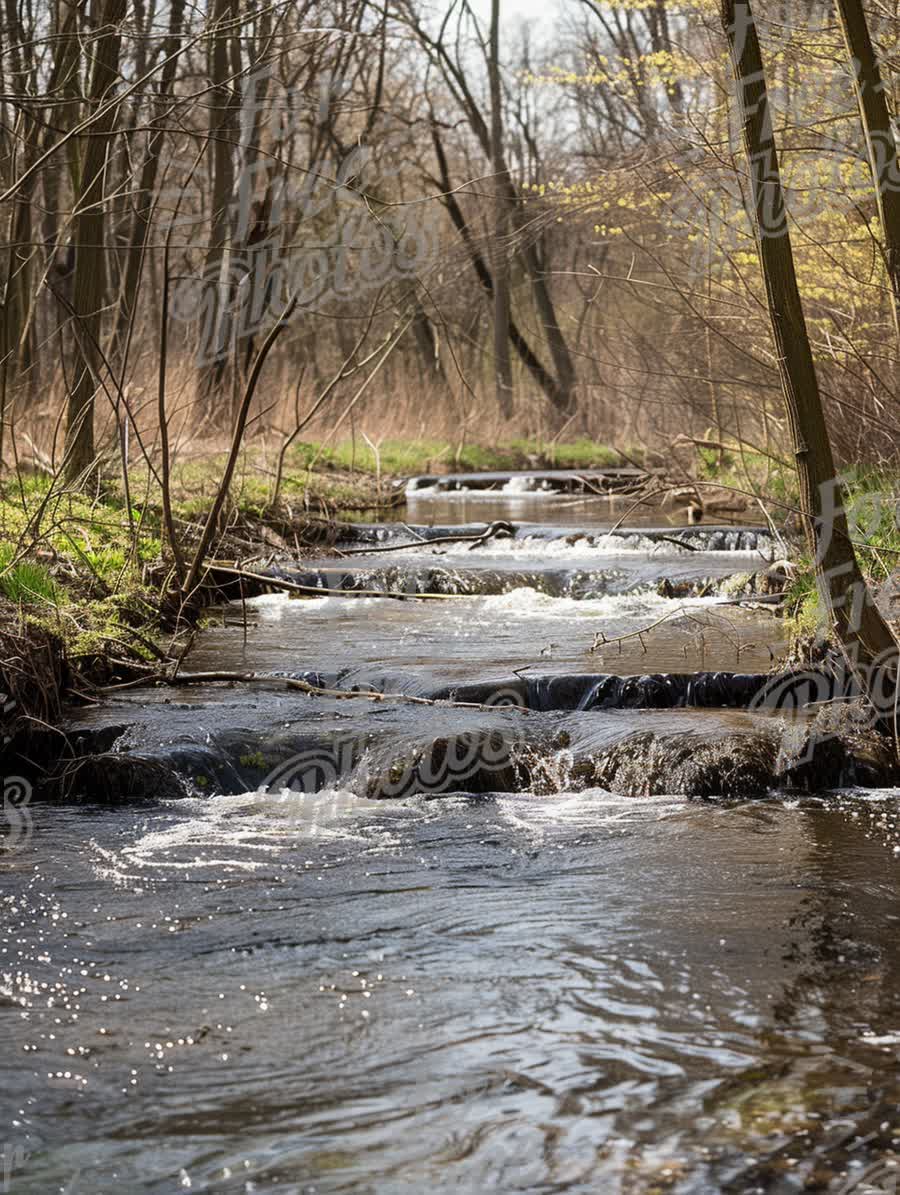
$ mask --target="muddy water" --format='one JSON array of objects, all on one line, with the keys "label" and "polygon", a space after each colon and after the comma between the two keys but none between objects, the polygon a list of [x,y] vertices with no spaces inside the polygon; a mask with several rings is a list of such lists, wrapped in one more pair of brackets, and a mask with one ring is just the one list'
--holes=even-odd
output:
[{"label": "muddy water", "polygon": [[[442,1191],[704,1192],[891,1191],[891,1163],[900,1150],[900,821],[894,792],[852,792],[741,805],[566,791],[561,759],[559,791],[369,802],[334,783],[317,793],[282,790],[192,798],[110,810],[37,808],[16,853],[0,856],[0,1141],[12,1192],[405,1192]],[[613,639],[687,605],[695,618],[728,615],[733,642],[717,646],[705,630],[708,667],[754,666],[779,639],[767,613],[661,599],[640,584],[584,600],[519,588],[431,603],[337,596],[298,601],[266,596],[203,637],[189,667],[388,672],[410,692],[444,678],[491,679],[540,660],[540,672],[601,670],[585,652],[599,630]],[[424,739],[483,719],[475,710],[358,704],[253,689],[211,687],[178,699],[142,693],[89,720],[143,718],[143,736],[203,736],[216,726],[291,726]],[[645,638],[602,650],[605,671],[700,668],[696,627],[683,610]],[[673,726],[691,722],[714,736],[754,718],[744,711],[550,712],[574,737],[603,739],[636,722]],[[745,558],[695,560],[671,546],[637,551],[630,565],[648,579],[677,567],[745,569]],[[492,722],[512,734],[524,714],[499,709]],[[479,570],[455,548],[447,567]],[[575,562],[536,556],[533,565],[564,569]]]}]

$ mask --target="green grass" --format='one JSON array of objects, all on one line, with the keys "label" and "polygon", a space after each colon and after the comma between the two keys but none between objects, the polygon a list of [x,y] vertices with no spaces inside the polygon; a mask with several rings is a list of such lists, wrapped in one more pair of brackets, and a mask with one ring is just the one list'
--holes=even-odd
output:
[{"label": "green grass", "polygon": [[[9,551],[20,539],[55,556],[79,562],[89,569],[102,583],[113,585],[126,563],[126,551],[131,542],[131,523],[124,503],[112,487],[99,500],[91,500],[83,495],[63,490],[51,491],[49,478],[41,476],[24,478],[22,491],[15,482],[7,482],[0,486],[0,525],[2,532],[0,551]],[[139,529],[135,542],[135,566],[151,561],[159,555],[160,545],[157,519],[153,517],[142,526],[140,508],[131,511],[135,527]]]},{"label": "green grass", "polygon": [[[157,518],[149,509],[142,522],[140,509],[132,509],[134,536],[128,510],[113,485],[97,500],[51,487],[50,480],[43,476],[25,476],[19,481],[6,481],[0,488],[0,595],[22,607],[28,622],[47,627],[62,639],[71,657],[102,656],[111,640],[127,644],[113,652],[121,657],[130,647],[139,655],[146,655],[128,628],[154,623],[154,593],[143,586],[143,566],[159,561],[160,543]],[[13,564],[21,549],[24,545],[30,554]]]},{"label": "green grass", "polygon": [[[697,446],[699,479],[743,491],[758,492],[763,499],[768,498],[774,503],[792,506],[798,502],[798,490],[795,470],[786,462],[781,462],[751,449],[722,451],[718,449]],[[776,506],[773,511],[777,521],[780,512]]]},{"label": "green grass", "polygon": [[[849,531],[862,572],[873,587],[879,587],[900,564],[900,474],[894,471],[858,467],[845,470],[840,477]],[[782,464],[754,451],[697,446],[698,478],[722,485],[758,492],[763,501],[770,500],[769,509],[776,523],[781,523],[792,509],[796,511],[800,503],[796,471],[787,463]],[[805,552],[795,562],[797,573],[786,598],[785,611],[792,639],[804,641],[830,630],[824,623],[813,562]]]},{"label": "green grass", "polygon": [[851,538],[858,544],[857,551],[864,571],[876,581],[884,581],[900,564],[900,528],[897,523],[900,509],[900,478],[882,471],[854,469],[844,474],[845,506]]},{"label": "green grass", "polygon": [[59,588],[46,568],[40,563],[25,558],[12,564],[14,554],[12,545],[0,544],[0,591],[7,599],[18,604],[42,603],[56,606],[59,596]]},{"label": "green grass", "polygon": [[788,622],[789,636],[792,640],[805,640],[815,636],[822,628],[822,611],[814,572],[810,558],[804,555],[797,563],[798,571],[788,590],[785,600],[785,614]]},{"label": "green grass", "polygon": [[[142,629],[151,639],[158,626],[159,584],[165,572],[162,550],[162,516],[160,492],[155,485],[148,487],[146,472],[135,468],[131,473],[131,509],[126,505],[120,477],[107,478],[98,497],[70,492],[43,475],[26,475],[0,483],[0,598],[23,608],[27,621],[51,628],[63,641],[71,658],[102,658],[107,651],[120,658],[129,653],[149,658],[149,651],[131,631]],[[281,501],[297,513],[370,505],[375,493],[371,478],[348,479],[338,474],[288,470],[284,476]],[[222,476],[225,456],[217,454],[202,462],[189,462],[173,471],[173,511],[179,527],[205,520]],[[271,506],[271,473],[259,469],[253,456],[247,453],[236,474],[225,515],[264,516]]]},{"label": "green grass", "polygon": [[[844,503],[849,530],[862,571],[869,581],[876,586],[881,585],[900,564],[900,528],[898,524],[898,505],[900,501],[900,477],[883,471],[854,469],[845,472],[842,478],[844,489]],[[787,612],[791,620],[791,629],[798,637],[810,637],[822,628],[822,612],[812,561],[805,555],[798,561],[799,571],[787,598]]]},{"label": "green grass", "polygon": [[[624,463],[618,452],[603,444],[583,438],[575,441],[559,444],[541,443],[536,440],[522,439],[491,447],[473,444],[459,447],[442,440],[384,440],[375,450],[363,441],[341,443],[325,447],[315,442],[295,444],[291,454],[291,466],[298,471],[311,467],[351,470],[374,474],[380,469],[383,476],[407,476],[412,474],[457,470],[480,471],[526,469],[532,467],[582,468],[611,466]],[[642,450],[634,449],[639,460]]]}]

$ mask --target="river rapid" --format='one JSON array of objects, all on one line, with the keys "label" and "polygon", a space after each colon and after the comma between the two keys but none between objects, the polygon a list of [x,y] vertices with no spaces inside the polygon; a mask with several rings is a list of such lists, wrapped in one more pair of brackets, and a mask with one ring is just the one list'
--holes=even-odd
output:
[{"label": "river rapid", "polygon": [[[17,1193],[272,1192],[419,1195],[424,1192],[889,1192],[900,1153],[900,809],[896,791],[774,792],[766,801],[695,801],[686,796],[625,797],[570,784],[569,754],[640,728],[691,730],[701,742],[779,715],[734,709],[473,708],[309,695],[274,686],[209,684],[177,692],[132,690],[111,708],[77,715],[83,727],[123,726],[130,746],[204,742],[236,727],[355,744],[344,769],[297,786],[294,756],[260,787],[236,792],[191,778],[188,796],[119,806],[33,807],[0,857],[0,1188]],[[610,537],[621,507],[565,494],[446,494],[412,494],[407,523],[359,533],[359,545],[390,550],[296,564],[330,591],[298,600],[273,593],[227,607],[184,662],[188,669],[318,674],[332,686],[419,696],[466,684],[579,674],[766,670],[783,645],[779,624],[766,609],[722,604],[721,579],[763,569],[776,552],[763,531],[699,529],[690,549],[648,526]],[[534,724],[559,745],[542,760],[541,783],[494,791],[486,783],[370,800],[361,778],[387,751],[485,727],[507,742]],[[484,526],[496,518],[513,520],[516,534],[479,543],[429,544],[430,524]],[[353,568],[353,584],[394,596],[354,596],[335,581]],[[414,599],[439,570],[445,598]],[[687,597],[660,593],[660,579],[683,581]]]}]

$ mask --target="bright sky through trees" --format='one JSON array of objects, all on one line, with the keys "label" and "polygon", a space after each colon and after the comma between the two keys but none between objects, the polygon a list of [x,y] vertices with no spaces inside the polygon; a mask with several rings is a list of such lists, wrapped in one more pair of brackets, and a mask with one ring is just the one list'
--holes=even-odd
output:
[{"label": "bright sky through trees", "polygon": [[[532,21],[549,22],[562,8],[562,0],[501,0],[501,18],[505,24],[510,19],[516,20],[525,19]],[[472,0],[472,6],[480,18],[487,20],[490,14],[490,0]]]}]

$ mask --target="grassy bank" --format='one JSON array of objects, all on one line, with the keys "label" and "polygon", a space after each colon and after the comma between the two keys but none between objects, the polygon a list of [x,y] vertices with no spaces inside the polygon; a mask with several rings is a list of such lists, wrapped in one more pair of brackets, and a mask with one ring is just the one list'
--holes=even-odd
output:
[{"label": "grassy bank", "polygon": [[[123,681],[155,667],[173,647],[156,642],[162,626],[161,601],[170,574],[171,556],[163,548],[163,516],[158,487],[136,469],[129,477],[129,502],[121,478],[107,477],[93,496],[69,490],[46,475],[23,475],[0,484],[0,612],[4,625],[21,635],[50,636],[68,662],[75,686]],[[336,470],[286,472],[278,505],[271,504],[270,490],[249,459],[236,479],[220,523],[217,551],[239,559],[276,550],[302,551],[326,535],[330,519],[358,516],[379,501],[373,477],[349,477]],[[173,477],[173,514],[182,550],[189,556],[208,513],[221,475],[222,459],[213,456],[203,463],[191,462],[176,470]]]},{"label": "grassy bank", "polygon": [[[776,526],[783,528],[792,549],[793,577],[783,606],[795,658],[801,658],[815,640],[827,639],[829,633],[817,593],[814,564],[803,544],[796,473],[789,463],[749,449],[697,446],[695,473],[698,481],[757,495]],[[896,471],[867,468],[844,469],[840,477],[849,528],[859,563],[873,593],[879,592],[900,564],[900,476]],[[896,619],[900,609],[888,613]]]},{"label": "grassy bank", "polygon": [[[92,496],[69,489],[45,474],[21,474],[0,483],[0,620],[7,636],[2,659],[23,661],[0,669],[0,689],[12,690],[18,676],[21,712],[27,691],[38,695],[47,651],[58,661],[52,675],[72,692],[90,692],[93,686],[128,682],[157,670],[181,645],[164,633],[163,600],[171,574],[171,553],[164,550],[163,515],[159,481],[146,466],[136,466],[125,479],[110,471]],[[357,441],[330,446],[318,443],[297,443],[281,462],[257,445],[242,454],[219,526],[214,554],[243,560],[280,551],[298,554],[327,538],[333,520],[384,517],[384,507],[398,496],[394,479],[431,471],[549,467],[593,467],[622,462],[607,447],[584,440],[552,446],[525,439],[497,446],[454,447],[445,441],[391,441],[371,446]],[[225,453],[211,453],[200,459],[175,459],[171,482],[173,516],[182,551],[188,558],[210,510],[223,473]],[[44,695],[33,703],[34,716],[42,718],[47,709]]]},{"label": "grassy bank", "polygon": [[[857,470],[844,474],[845,506],[850,532],[862,570],[873,591],[879,592],[900,565],[900,476],[887,472]],[[794,640],[798,643],[807,642],[827,631],[817,589],[813,562],[806,551],[801,551],[795,560],[796,574],[787,597],[785,611]],[[895,620],[900,611],[890,610],[888,616]]]},{"label": "grassy bank", "polygon": [[[167,564],[163,554],[162,508],[158,485],[145,466],[129,472],[127,496],[123,478],[110,474],[93,497],[71,491],[41,473],[9,478],[0,485],[0,598],[20,610],[22,619],[50,627],[76,658],[102,654],[111,640],[127,642],[140,659],[148,655],[131,631],[154,628],[160,586],[164,584]],[[242,455],[221,527],[223,538],[240,538],[246,553],[282,545],[295,551],[318,540],[323,519],[374,517],[397,494],[392,480],[415,473],[458,468],[463,470],[550,467],[586,468],[621,463],[621,458],[607,447],[584,440],[550,446],[526,439],[491,447],[473,445],[459,450],[442,441],[386,441],[377,446],[348,442],[332,447],[314,443],[297,444],[287,456],[275,501],[276,463],[257,448]],[[204,521],[220,481],[225,457],[217,452],[199,460],[176,461],[172,474],[172,505],[178,533],[189,546]]]},{"label": "grassy bank", "polygon": [[391,440],[380,442],[350,441],[334,446],[312,442],[298,445],[294,451],[293,462],[296,468],[336,468],[349,471],[398,477],[435,472],[513,470],[540,468],[585,469],[620,465],[632,462],[642,465],[645,453],[638,447],[628,451],[627,458],[604,444],[586,439],[557,443],[532,439],[520,439],[493,446],[475,444],[458,446],[439,440]]}]

